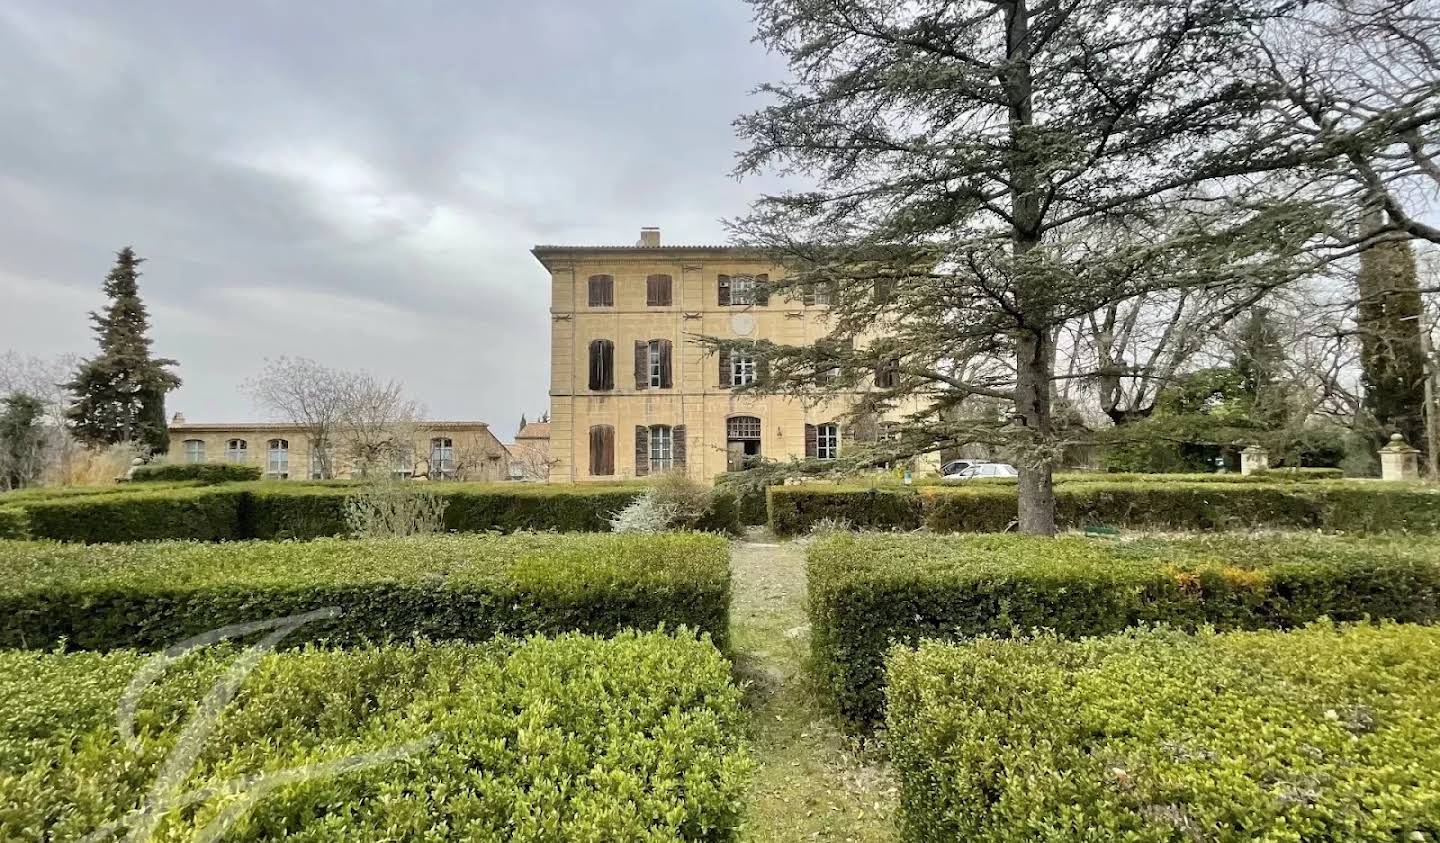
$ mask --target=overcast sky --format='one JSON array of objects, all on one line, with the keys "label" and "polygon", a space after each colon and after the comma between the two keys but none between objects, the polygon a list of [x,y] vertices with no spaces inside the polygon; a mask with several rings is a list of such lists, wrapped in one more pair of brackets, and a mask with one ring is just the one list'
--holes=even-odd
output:
[{"label": "overcast sky", "polygon": [[726,236],[719,219],[740,213],[764,183],[733,180],[733,117],[758,105],[751,88],[784,72],[779,60],[751,42],[749,7],[737,0],[509,0],[244,2],[4,0],[0,9],[0,348],[36,355],[95,351],[85,314],[104,304],[99,287],[117,249],[130,243],[147,260],[140,288],[152,314],[155,353],[179,359],[184,385],[167,403],[194,422],[261,418],[239,385],[261,369],[265,356],[293,355],[402,380],[435,418],[485,420],[507,439],[523,411],[533,418],[548,407],[548,276],[527,252],[535,243],[634,243],[641,225],[659,225],[666,242],[718,242]]}]

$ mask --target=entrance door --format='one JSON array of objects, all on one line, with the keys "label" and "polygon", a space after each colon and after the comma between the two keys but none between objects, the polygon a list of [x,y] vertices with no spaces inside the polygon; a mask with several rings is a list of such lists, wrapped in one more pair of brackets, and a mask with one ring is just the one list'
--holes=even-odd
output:
[{"label": "entrance door", "polygon": [[761,422],[757,417],[745,416],[737,416],[727,419],[727,471],[741,471],[754,465],[761,458]]}]

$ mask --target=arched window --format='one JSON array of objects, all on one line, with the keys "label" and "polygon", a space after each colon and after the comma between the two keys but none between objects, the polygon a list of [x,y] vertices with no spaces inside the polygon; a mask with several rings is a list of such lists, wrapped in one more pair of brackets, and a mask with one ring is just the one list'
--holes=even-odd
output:
[{"label": "arched window", "polygon": [[267,450],[266,475],[274,479],[288,479],[288,467],[289,445],[288,441],[284,439],[273,439],[268,441]]},{"label": "arched window", "polygon": [[430,439],[430,467],[432,476],[437,478],[453,475],[455,467],[453,440],[447,437],[438,437]]},{"label": "arched window", "polygon": [[184,458],[186,463],[192,464],[205,463],[205,444],[203,440],[195,439],[184,440]]},{"label": "arched window", "polygon": [[744,471],[762,456],[762,422],[757,416],[734,416],[727,419],[726,426],[727,454],[727,471]]},{"label": "arched window", "polygon": [[226,458],[228,462],[235,463],[246,463],[248,460],[248,442],[244,439],[231,439],[227,441],[226,452]]}]

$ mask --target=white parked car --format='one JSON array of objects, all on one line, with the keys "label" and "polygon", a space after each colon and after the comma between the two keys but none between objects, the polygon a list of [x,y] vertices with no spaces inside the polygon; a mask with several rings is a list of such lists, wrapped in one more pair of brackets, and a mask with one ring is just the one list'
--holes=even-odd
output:
[{"label": "white parked car", "polygon": [[1011,465],[1003,463],[984,463],[968,467],[952,475],[947,475],[942,479],[946,482],[964,482],[979,478],[1013,478],[1018,476],[1018,470]]}]

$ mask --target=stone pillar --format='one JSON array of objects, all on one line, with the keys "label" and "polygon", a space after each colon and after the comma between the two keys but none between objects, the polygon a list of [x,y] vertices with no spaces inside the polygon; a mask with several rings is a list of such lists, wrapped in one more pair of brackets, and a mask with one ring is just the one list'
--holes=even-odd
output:
[{"label": "stone pillar", "polygon": [[1418,460],[1419,451],[1409,446],[1401,434],[1397,433],[1392,435],[1389,443],[1380,450],[1380,456],[1382,480],[1391,481],[1413,481],[1419,479]]},{"label": "stone pillar", "polygon": [[1241,474],[1247,476],[1257,471],[1263,471],[1268,469],[1268,452],[1263,448],[1257,445],[1251,445],[1241,451]]}]

